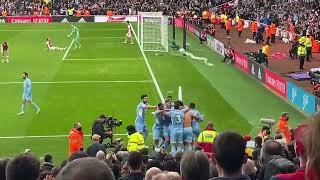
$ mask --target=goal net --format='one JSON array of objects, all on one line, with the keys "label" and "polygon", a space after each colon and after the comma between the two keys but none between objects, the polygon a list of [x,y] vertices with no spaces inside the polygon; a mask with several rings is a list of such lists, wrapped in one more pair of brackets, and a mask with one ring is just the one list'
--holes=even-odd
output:
[{"label": "goal net", "polygon": [[140,45],[144,51],[157,51],[168,52],[168,19],[167,17],[162,15],[162,12],[139,12],[138,15],[138,37]]}]

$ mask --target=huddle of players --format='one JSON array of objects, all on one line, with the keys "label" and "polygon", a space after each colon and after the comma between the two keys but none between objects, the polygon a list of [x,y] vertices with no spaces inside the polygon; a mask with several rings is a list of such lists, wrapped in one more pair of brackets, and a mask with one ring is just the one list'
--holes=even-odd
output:
[{"label": "huddle of players", "polygon": [[198,137],[201,132],[198,122],[203,121],[204,119],[200,112],[195,109],[195,104],[191,102],[189,107],[184,106],[183,101],[177,101],[172,104],[172,97],[168,96],[163,103],[159,103],[158,106],[149,106],[147,103],[147,95],[141,96],[142,102],[138,105],[137,110],[136,129],[143,134],[145,139],[147,138],[148,134],[148,130],[144,120],[138,118],[143,117],[144,110],[153,108],[156,109],[154,116],[155,122],[152,129],[155,148],[156,150],[162,147],[166,150],[171,143],[171,153],[174,155],[178,151],[188,150],[192,151],[194,140]]}]

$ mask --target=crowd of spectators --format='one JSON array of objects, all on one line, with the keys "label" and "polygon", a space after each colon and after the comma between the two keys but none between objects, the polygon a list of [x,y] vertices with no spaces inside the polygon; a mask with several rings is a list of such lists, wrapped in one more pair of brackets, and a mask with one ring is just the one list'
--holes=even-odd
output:
[{"label": "crowd of spectators", "polygon": [[28,150],[24,153],[11,158],[5,158],[0,160],[0,180],[7,180],[108,180],[112,180],[116,179],[125,180],[182,180],[206,180],[210,179],[215,180],[293,180],[300,179],[319,180],[320,156],[320,145],[318,138],[320,135],[320,113],[311,117],[303,124],[291,130],[291,140],[282,137],[284,130],[289,129],[286,122],[280,122],[289,120],[289,116],[286,112],[279,120],[276,133],[272,133],[270,127],[263,127],[258,136],[254,138],[253,144],[250,136],[241,136],[239,133],[231,131],[224,131],[219,133],[212,143],[213,148],[212,152],[205,152],[199,147],[195,147],[192,151],[178,152],[173,156],[162,149],[161,151],[151,151],[146,148],[135,151],[129,152],[126,147],[122,147],[111,150],[103,148],[99,143],[99,136],[94,135],[92,144],[85,150],[75,152],[58,165],[53,161],[53,157],[49,154],[44,156],[44,163],[42,163]]}]

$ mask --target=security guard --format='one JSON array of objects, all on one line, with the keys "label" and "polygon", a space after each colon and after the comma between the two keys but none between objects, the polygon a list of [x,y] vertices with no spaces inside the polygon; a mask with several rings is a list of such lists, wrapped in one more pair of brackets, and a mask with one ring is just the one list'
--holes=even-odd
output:
[{"label": "security guard", "polygon": [[74,14],[75,8],[70,6],[67,11],[68,16],[73,16]]},{"label": "security guard", "polygon": [[304,64],[306,53],[307,55],[306,48],[303,43],[299,43],[298,51],[298,55],[300,60],[300,70],[304,70],[303,66]]},{"label": "security guard", "polygon": [[132,125],[130,125],[126,127],[128,134],[128,143],[127,148],[129,152],[136,151],[145,148],[144,144],[144,140],[143,135],[136,131],[135,127]]},{"label": "security guard", "polygon": [[306,49],[306,61],[311,62],[310,57],[311,57],[312,49],[312,45],[311,38],[309,34],[307,34],[307,37],[306,37],[304,45],[305,45]]},{"label": "security guard", "polygon": [[268,41],[266,44],[264,41],[262,48],[262,53],[265,54],[265,66],[268,67],[268,58],[270,51],[270,47]]},{"label": "security guard", "polygon": [[212,122],[208,122],[207,125],[206,129],[202,132],[200,134],[198,137],[198,142],[203,143],[213,143],[215,139],[218,135],[218,133],[214,130],[213,125],[213,123]]}]

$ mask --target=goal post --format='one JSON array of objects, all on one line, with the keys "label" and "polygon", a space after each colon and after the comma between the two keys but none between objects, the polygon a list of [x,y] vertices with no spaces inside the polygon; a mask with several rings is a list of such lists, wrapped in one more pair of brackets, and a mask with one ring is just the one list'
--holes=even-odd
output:
[{"label": "goal post", "polygon": [[153,51],[168,52],[168,19],[167,17],[162,15],[162,12],[138,12],[138,35],[139,43],[143,50],[146,51]]}]

